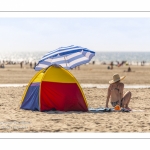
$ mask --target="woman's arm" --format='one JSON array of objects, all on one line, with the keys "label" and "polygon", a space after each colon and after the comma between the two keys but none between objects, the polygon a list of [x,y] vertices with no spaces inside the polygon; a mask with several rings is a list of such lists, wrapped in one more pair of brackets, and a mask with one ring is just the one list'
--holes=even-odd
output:
[{"label": "woman's arm", "polygon": [[107,93],[106,103],[106,107],[108,107],[108,103],[110,98],[111,92],[110,88],[111,90],[111,85],[109,85]]},{"label": "woman's arm", "polygon": [[120,93],[119,97],[120,95],[119,102],[119,107],[121,103],[121,98],[122,100],[123,96],[124,84],[122,83],[121,85],[119,95]]}]

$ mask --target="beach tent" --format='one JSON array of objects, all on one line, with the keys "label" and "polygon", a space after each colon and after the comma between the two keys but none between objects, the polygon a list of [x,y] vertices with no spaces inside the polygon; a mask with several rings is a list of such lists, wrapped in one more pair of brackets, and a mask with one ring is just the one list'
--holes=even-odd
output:
[{"label": "beach tent", "polygon": [[85,96],[78,82],[72,74],[67,70],[61,67],[50,66],[48,69],[44,69],[38,72],[31,80],[27,86],[22,97],[21,104],[20,108],[23,109],[33,110],[42,111],[56,110],[63,111],[88,111],[88,104],[87,104]]}]

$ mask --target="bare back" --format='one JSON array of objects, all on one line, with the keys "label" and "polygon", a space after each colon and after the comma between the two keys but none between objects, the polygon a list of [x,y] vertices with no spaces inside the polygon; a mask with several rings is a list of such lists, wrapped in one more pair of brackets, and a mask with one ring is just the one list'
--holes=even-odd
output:
[{"label": "bare back", "polygon": [[108,89],[108,94],[110,94],[111,100],[111,102],[115,102],[119,101],[123,98],[123,94],[124,84],[120,82],[115,82],[117,83],[110,84],[109,88]]}]

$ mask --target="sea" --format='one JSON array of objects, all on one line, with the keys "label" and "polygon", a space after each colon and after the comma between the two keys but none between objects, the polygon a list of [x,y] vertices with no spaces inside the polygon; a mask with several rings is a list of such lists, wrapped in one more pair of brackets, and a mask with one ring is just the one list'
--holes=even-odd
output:
[{"label": "sea", "polygon": [[[145,63],[145,65],[150,65],[150,52],[95,52],[95,56],[92,58],[91,62],[95,61],[95,64],[106,63],[110,63],[112,60],[114,63],[118,61],[121,63],[123,61],[125,61],[129,63],[130,64],[135,65],[139,64],[144,61]],[[28,51],[20,52],[10,52],[0,51],[0,61],[8,61],[19,62],[23,61],[34,62],[38,62],[42,57],[44,55],[48,52],[46,51],[40,51],[26,52]]]}]

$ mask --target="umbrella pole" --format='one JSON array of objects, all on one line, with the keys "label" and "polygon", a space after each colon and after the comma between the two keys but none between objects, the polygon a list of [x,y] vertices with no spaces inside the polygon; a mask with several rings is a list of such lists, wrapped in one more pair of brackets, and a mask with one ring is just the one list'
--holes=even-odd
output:
[{"label": "umbrella pole", "polygon": [[68,68],[67,63],[65,56],[64,57],[64,58],[66,62],[66,68],[67,66]]}]

